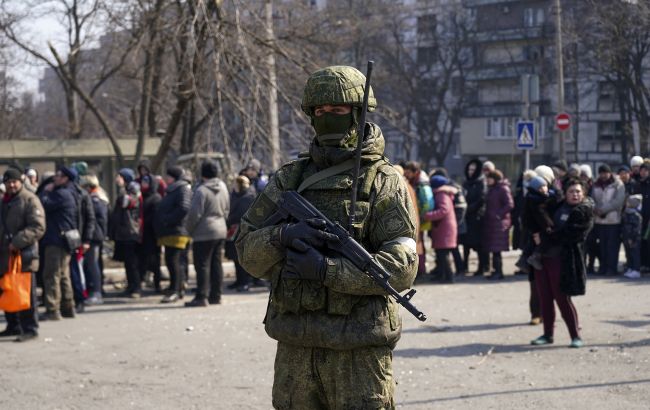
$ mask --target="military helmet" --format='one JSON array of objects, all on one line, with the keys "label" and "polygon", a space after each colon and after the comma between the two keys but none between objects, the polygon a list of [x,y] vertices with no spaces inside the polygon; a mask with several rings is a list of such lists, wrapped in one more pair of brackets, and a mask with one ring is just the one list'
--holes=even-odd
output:
[{"label": "military helmet", "polygon": [[[362,107],[363,103],[363,97],[366,78],[360,71],[353,67],[349,66],[331,66],[316,71],[310,75],[305,86],[301,107],[304,112],[309,116],[313,116],[313,107],[330,104],[333,105],[351,105],[357,107]],[[371,86],[370,89],[368,103],[368,111],[373,112],[377,105]]]}]

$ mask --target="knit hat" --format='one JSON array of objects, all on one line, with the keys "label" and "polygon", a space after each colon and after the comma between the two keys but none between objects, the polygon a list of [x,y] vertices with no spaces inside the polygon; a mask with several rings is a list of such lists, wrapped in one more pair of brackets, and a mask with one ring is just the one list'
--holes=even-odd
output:
[{"label": "knit hat", "polygon": [[78,177],[78,173],[76,169],[72,167],[61,166],[58,170],[62,173],[72,181],[76,181]]},{"label": "knit hat", "polygon": [[630,161],[630,166],[633,167],[637,166],[641,166],[644,162],[643,158],[640,156],[633,156]]},{"label": "knit hat", "polygon": [[88,172],[88,165],[85,161],[81,161],[79,162],[74,162],[71,166],[77,170],[78,175],[86,175]]},{"label": "knit hat", "polygon": [[179,166],[171,166],[167,168],[166,174],[170,176],[176,180],[180,179],[184,172],[183,168]]},{"label": "knit hat", "polygon": [[547,182],[543,177],[539,176],[534,176],[528,183],[528,187],[533,190],[535,191],[539,191],[543,186],[548,186]]},{"label": "knit hat", "polygon": [[581,172],[581,176],[583,176],[589,179],[591,179],[593,178],[593,174],[591,166],[587,164],[581,164],[580,166]]},{"label": "knit hat", "polygon": [[12,180],[22,180],[22,172],[18,169],[14,167],[9,167],[5,172],[3,178],[3,182],[6,182]]},{"label": "knit hat", "polygon": [[568,173],[575,177],[577,177],[579,176],[581,171],[580,169],[580,165],[576,163],[572,163],[569,168]]},{"label": "knit hat", "polygon": [[432,189],[436,189],[448,183],[448,179],[441,175],[434,175],[430,180],[430,184]]},{"label": "knit hat", "polygon": [[643,169],[650,170],[650,165],[649,165],[645,163],[644,163],[640,165],[639,169]]},{"label": "knit hat", "polygon": [[566,161],[564,160],[557,160],[553,165],[553,167],[558,169],[564,172],[567,172],[568,170],[568,165]]},{"label": "knit hat", "polygon": [[536,173],[543,178],[544,178],[549,185],[553,183],[555,179],[555,176],[552,169],[549,167],[545,165],[541,165],[535,168]]},{"label": "knit hat", "polygon": [[491,161],[485,161],[482,166],[482,170],[491,171],[497,170],[495,164]]},{"label": "knit hat", "polygon": [[26,176],[31,177],[37,177],[38,175],[37,171],[35,169],[31,168],[30,168],[26,170]]},{"label": "knit hat", "polygon": [[610,173],[612,172],[610,166],[607,164],[603,164],[599,166],[598,171],[599,175],[601,173]]},{"label": "knit hat", "polygon": [[135,180],[135,174],[133,170],[129,168],[123,168],[118,171],[118,174],[124,179],[125,185],[127,185],[131,182]]},{"label": "knit hat", "polygon": [[617,173],[624,172],[631,172],[631,170],[629,166],[625,165],[622,165],[618,167]]},{"label": "knit hat", "polygon": [[643,198],[641,194],[637,194],[633,195],[630,195],[627,200],[626,203],[626,207],[629,208],[637,208],[641,205]]},{"label": "knit hat", "polygon": [[497,183],[503,180],[503,174],[501,171],[497,170],[492,170],[494,171],[491,171],[486,174],[486,178],[490,178],[494,179]]},{"label": "knit hat", "polygon": [[204,178],[211,179],[217,177],[218,173],[218,165],[215,161],[211,160],[206,160],[202,163],[201,168],[201,176]]}]

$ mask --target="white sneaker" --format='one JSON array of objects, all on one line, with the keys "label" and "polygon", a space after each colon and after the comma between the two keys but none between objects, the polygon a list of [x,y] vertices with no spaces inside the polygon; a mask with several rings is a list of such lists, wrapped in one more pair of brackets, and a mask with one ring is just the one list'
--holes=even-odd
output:
[{"label": "white sneaker", "polygon": [[641,277],[641,276],[639,271],[629,271],[625,273],[624,276],[630,279],[637,279]]}]

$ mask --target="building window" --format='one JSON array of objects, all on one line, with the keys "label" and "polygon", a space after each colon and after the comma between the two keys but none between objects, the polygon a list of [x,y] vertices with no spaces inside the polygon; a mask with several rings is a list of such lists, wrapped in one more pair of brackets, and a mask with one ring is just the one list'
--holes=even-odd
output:
[{"label": "building window", "polygon": [[524,27],[537,27],[543,25],[545,21],[545,13],[544,9],[540,8],[525,8],[524,11]]},{"label": "building window", "polygon": [[434,39],[436,34],[437,26],[437,16],[434,14],[429,14],[417,17],[417,29],[418,39],[421,41],[429,41]]},{"label": "building window", "polygon": [[610,82],[600,82],[599,87],[598,110],[606,112],[614,112],[618,111],[618,106],[616,102],[616,90],[614,84]]},{"label": "building window", "polygon": [[544,57],[544,45],[528,45],[523,47],[523,54],[524,60],[529,61],[541,61]]},{"label": "building window", "polygon": [[437,47],[433,46],[427,47],[417,47],[417,61],[419,66],[422,67],[430,68],[434,65],[437,60]]},{"label": "building window", "polygon": [[598,123],[598,152],[620,152],[620,142],[623,136],[623,126],[621,121],[604,121]]}]

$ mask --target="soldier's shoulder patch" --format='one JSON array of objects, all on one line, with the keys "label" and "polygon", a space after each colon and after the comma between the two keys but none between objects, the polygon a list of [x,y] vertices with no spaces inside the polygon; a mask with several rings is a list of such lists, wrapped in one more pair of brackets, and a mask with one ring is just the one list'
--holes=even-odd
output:
[{"label": "soldier's shoulder patch", "polygon": [[404,208],[399,206],[393,206],[377,217],[379,217],[378,229],[381,231],[382,236],[386,239],[402,236],[410,237],[413,231],[413,225],[408,214]]}]

